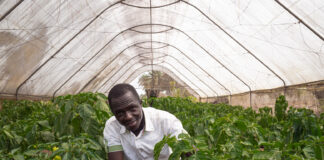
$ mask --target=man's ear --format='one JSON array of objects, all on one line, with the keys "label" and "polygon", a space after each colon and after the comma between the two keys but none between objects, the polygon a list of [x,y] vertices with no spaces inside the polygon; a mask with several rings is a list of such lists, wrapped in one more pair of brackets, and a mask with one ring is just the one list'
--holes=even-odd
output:
[{"label": "man's ear", "polygon": [[142,105],[143,102],[140,98],[139,103]]}]

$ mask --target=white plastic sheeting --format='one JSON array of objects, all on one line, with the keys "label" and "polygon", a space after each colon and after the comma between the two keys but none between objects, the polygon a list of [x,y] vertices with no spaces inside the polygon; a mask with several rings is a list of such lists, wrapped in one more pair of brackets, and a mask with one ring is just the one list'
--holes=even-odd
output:
[{"label": "white plastic sheeting", "polygon": [[125,82],[130,82],[145,71],[158,70],[168,74],[189,90],[193,94],[198,97],[209,97],[229,95],[257,90],[275,88],[317,81],[324,80],[324,0],[251,0],[247,1],[231,0],[128,0],[121,1],[107,0],[56,0],[46,1],[24,0],[1,0],[0,8],[0,94],[18,96],[26,95],[31,96],[49,97],[66,94],[73,94],[87,91],[107,93],[114,84]]}]

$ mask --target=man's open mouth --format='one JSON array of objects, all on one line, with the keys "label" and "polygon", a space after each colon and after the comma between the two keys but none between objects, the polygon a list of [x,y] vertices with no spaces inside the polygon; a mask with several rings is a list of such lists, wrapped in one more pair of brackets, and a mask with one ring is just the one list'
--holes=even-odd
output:
[{"label": "man's open mouth", "polygon": [[136,120],[133,121],[127,122],[126,125],[127,126],[131,127],[129,126],[135,126],[136,124]]}]

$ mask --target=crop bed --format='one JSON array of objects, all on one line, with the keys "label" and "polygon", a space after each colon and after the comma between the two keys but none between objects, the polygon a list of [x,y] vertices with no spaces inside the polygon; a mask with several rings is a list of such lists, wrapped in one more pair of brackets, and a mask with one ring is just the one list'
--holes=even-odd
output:
[{"label": "crop bed", "polygon": [[177,159],[184,153],[190,152],[194,154],[188,159],[284,159],[324,159],[324,135],[323,137],[324,113],[317,117],[311,110],[303,108],[297,109],[289,106],[284,96],[279,96],[276,101],[274,113],[270,107],[259,108],[258,112],[250,108],[245,109],[240,106],[231,106],[224,104],[193,103],[190,99],[166,98],[153,99],[149,101],[154,107],[169,111],[179,118],[190,135],[190,136],[183,136],[180,141],[170,137],[166,137],[155,147],[155,156],[158,157],[159,151],[166,142],[174,151],[170,158]]},{"label": "crop bed", "polygon": [[112,114],[105,102],[107,98],[102,94],[83,93],[76,95],[70,95],[56,98],[52,101],[47,102],[19,101],[2,101],[3,110],[0,113],[0,159],[13,159],[17,160],[30,159],[37,159],[41,160],[48,159],[63,160],[80,159],[105,159],[107,151],[107,149],[103,143],[103,137],[102,132],[106,121]]},{"label": "crop bed", "polygon": [[[233,106],[222,104],[195,103],[188,98],[161,98],[145,100],[144,105],[150,104],[154,107],[171,112],[181,120],[184,127],[190,135],[181,135],[181,141],[167,136],[155,146],[155,157],[158,158],[159,152],[163,145],[167,143],[174,151],[169,159],[179,159],[182,155],[183,159],[308,159],[324,159],[324,114],[317,116],[310,110],[304,108],[300,109],[289,107],[284,97],[280,96],[277,100],[274,112],[268,107],[260,108],[257,112],[249,108],[245,109],[239,106]],[[0,159],[52,159],[58,160],[63,159],[106,159],[107,149],[103,142],[102,133],[106,120],[113,115],[105,102],[107,98],[103,94],[95,93],[82,93],[77,95],[60,96],[48,102],[20,101],[2,101],[2,109],[0,113]],[[193,154],[188,158],[184,157],[184,152]]]}]

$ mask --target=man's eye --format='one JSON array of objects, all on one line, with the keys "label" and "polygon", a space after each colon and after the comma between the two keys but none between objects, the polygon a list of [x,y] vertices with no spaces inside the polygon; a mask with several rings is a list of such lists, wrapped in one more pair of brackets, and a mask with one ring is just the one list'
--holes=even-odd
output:
[{"label": "man's eye", "polygon": [[134,107],[133,107],[129,110],[132,112],[134,112],[138,110]]},{"label": "man's eye", "polygon": [[115,116],[119,117],[123,116],[123,113],[121,112],[119,112],[115,114],[117,115]]},{"label": "man's eye", "polygon": [[136,109],[131,109],[133,110],[129,110],[134,113],[134,112],[138,112],[137,111]]}]

